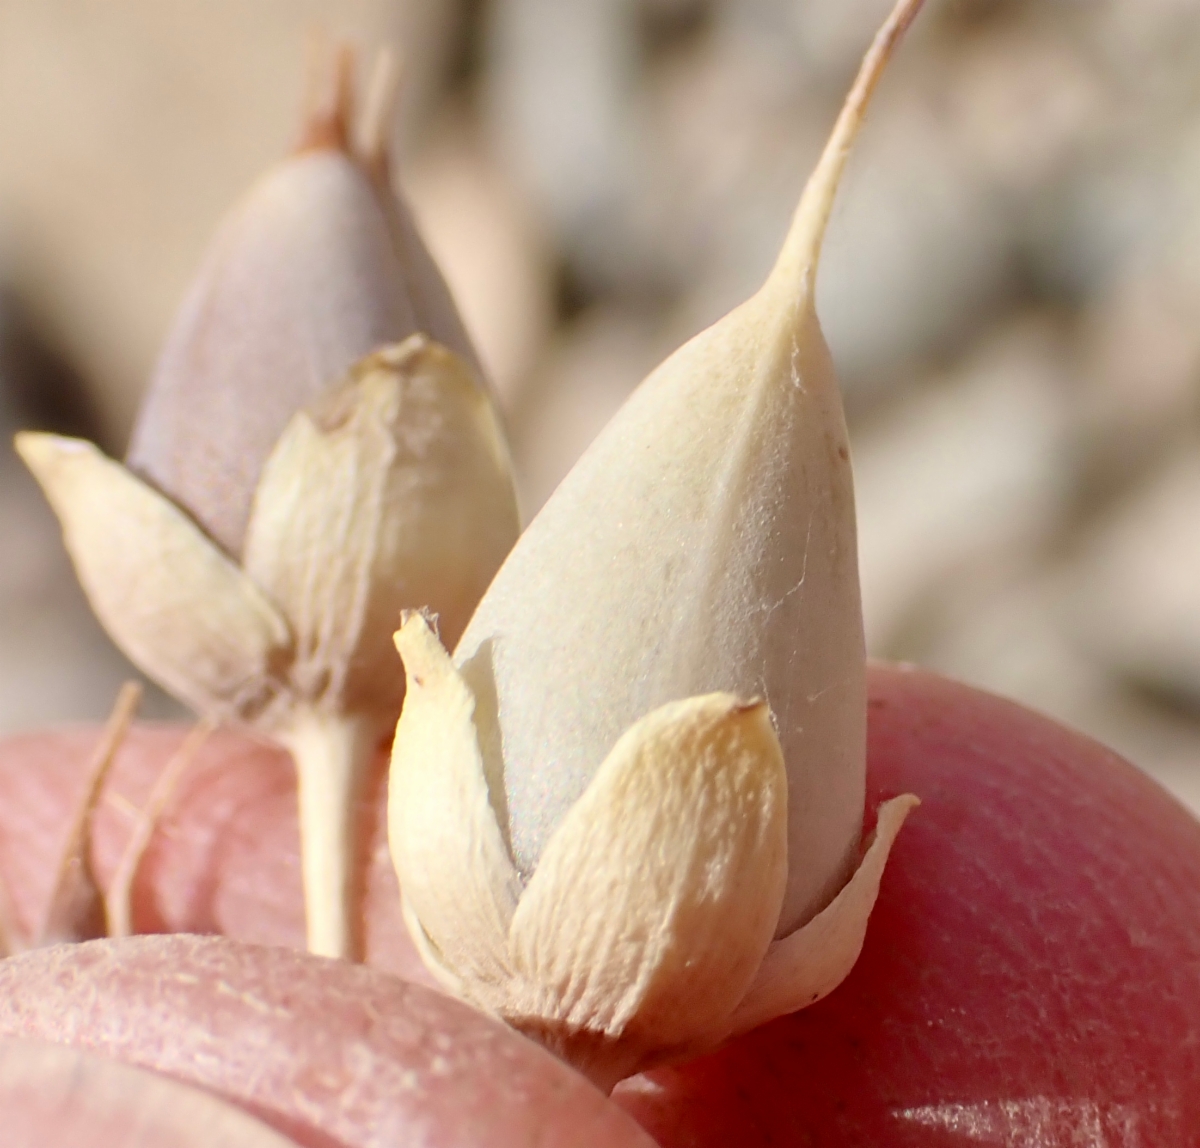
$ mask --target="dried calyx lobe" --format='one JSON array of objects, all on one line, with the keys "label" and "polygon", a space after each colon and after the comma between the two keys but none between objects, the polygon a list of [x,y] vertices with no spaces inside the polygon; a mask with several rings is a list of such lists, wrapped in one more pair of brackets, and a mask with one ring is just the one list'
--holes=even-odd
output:
[{"label": "dried calyx lobe", "polygon": [[180,312],[156,368],[130,441],[127,464],[184,508],[231,556],[241,555],[254,494],[263,465],[291,417],[342,378],[350,366],[375,349],[421,331],[478,368],[478,362],[442,278],[416,232],[406,206],[390,191],[384,141],[352,142],[350,57],[343,53],[331,98],[309,118],[299,149],[263,177],[225,221]]}]

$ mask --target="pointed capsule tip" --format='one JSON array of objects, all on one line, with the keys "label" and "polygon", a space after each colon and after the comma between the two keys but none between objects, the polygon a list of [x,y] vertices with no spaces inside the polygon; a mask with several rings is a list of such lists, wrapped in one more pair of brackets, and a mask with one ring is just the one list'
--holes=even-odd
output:
[{"label": "pointed capsule tip", "polygon": [[356,157],[377,184],[387,185],[390,175],[389,139],[398,104],[403,70],[401,62],[396,52],[389,48],[383,48],[377,54],[371,72],[358,133],[355,142]]},{"label": "pointed capsule tip", "polygon": [[297,154],[319,150],[335,150],[351,154],[353,143],[352,128],[354,112],[354,76],[357,59],[353,46],[343,41],[331,43],[323,30],[315,30],[310,37],[308,77],[301,131],[293,153]]},{"label": "pointed capsule tip", "polygon": [[798,285],[811,278],[816,266],[835,195],[853,144],[863,123],[872,94],[900,40],[921,9],[925,0],[898,0],[869,47],[818,163],[806,185],[777,261],[768,279],[768,284],[783,283],[790,293],[795,293]]},{"label": "pointed capsule tip", "polygon": [[380,49],[372,64],[361,114],[356,120],[356,73],[358,69],[358,53],[352,45],[344,41],[331,42],[322,30],[315,30],[311,37],[307,86],[302,126],[293,154],[317,150],[339,150],[355,160],[379,186],[387,187],[390,179],[389,141],[401,89],[402,70],[396,52],[389,48]]}]

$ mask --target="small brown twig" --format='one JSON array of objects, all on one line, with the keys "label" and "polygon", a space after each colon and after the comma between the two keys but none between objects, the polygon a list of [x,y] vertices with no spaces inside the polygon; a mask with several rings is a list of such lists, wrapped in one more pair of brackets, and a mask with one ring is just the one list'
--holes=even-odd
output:
[{"label": "small brown twig", "polygon": [[37,947],[58,943],[94,939],[106,936],[104,898],[96,881],[91,862],[92,826],[99,795],[142,699],[142,687],[137,682],[126,682],[121,688],[100,740],[85,772],[85,788],[77,806],[60,859],[56,879],[43,923],[33,944]]},{"label": "small brown twig", "polygon": [[215,727],[215,723],[205,717],[193,727],[160,773],[143,808],[138,813],[134,827],[117,866],[105,897],[107,935],[111,937],[127,937],[133,935],[132,915],[133,885],[155,830],[182,777]]},{"label": "small brown twig", "polygon": [[11,891],[8,881],[0,873],[0,959],[23,951],[29,947],[26,938],[18,925]]}]

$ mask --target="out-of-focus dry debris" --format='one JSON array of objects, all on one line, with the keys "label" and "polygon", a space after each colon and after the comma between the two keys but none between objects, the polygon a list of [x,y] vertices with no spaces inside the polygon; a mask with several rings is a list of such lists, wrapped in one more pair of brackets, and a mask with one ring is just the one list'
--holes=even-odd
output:
[{"label": "out-of-focus dry debris", "polygon": [[[921,661],[1035,704],[1115,745],[1200,807],[1200,719],[1191,700],[1200,662],[1189,619],[1200,618],[1199,522],[1188,477],[1200,456],[1200,105],[1194,96],[1200,8],[1186,0],[1090,3],[958,0],[929,7],[860,142],[826,244],[818,307],[846,392],[859,483],[863,582],[873,652]],[[492,0],[488,3],[359,0],[339,7],[336,23],[371,40],[397,39],[414,92],[402,132],[399,173],[506,405],[528,512],[535,509],[652,362],[725,311],[762,281],[866,33],[881,17],[887,0]],[[109,434],[117,437],[211,218],[284,138],[301,79],[300,15],[193,0],[166,16],[143,2],[69,21],[52,6],[16,0],[0,12],[0,95],[28,113],[0,124],[0,269],[37,307],[60,348],[90,379]],[[120,669],[83,613],[25,480],[0,459],[0,524],[28,542],[0,568],[0,725],[104,712]],[[219,49],[220,75],[198,65]]]}]

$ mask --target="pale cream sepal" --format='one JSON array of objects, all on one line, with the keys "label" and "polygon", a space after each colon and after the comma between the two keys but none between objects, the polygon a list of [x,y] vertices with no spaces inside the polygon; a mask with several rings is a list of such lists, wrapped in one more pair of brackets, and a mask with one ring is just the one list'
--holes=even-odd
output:
[{"label": "pale cream sepal", "polygon": [[522,889],[489,796],[487,775],[476,730],[474,696],[422,614],[408,614],[395,638],[407,675],[406,696],[393,747],[388,800],[389,840],[410,923],[419,922],[419,944],[433,946],[438,960],[458,979],[467,998],[494,1011],[499,1002],[490,989],[503,986],[512,974],[506,956],[508,930]]},{"label": "pale cream sepal", "polygon": [[291,637],[286,620],[254,583],[178,507],[86,441],[25,431],[16,436],[16,448],[44,490],[61,523],[66,544],[80,580],[99,619],[125,653],[159,683],[200,712],[220,718],[247,719],[269,708],[281,688],[274,672],[290,659]]},{"label": "pale cream sepal", "polygon": [[771,942],[786,878],[787,781],[779,746],[766,705],[718,693],[666,704],[635,723],[612,748],[583,797],[566,814],[523,893],[497,816],[489,774],[499,763],[485,762],[476,697],[421,614],[408,615],[397,637],[409,684],[394,746],[389,797],[389,834],[410,930],[430,969],[453,991],[541,1041],[606,1088],[638,1069],[711,1047],[722,1039]]},{"label": "pale cream sepal", "polygon": [[751,984],[775,930],[787,872],[787,777],[766,703],[715,693],[665,704],[636,722],[615,744],[588,787],[555,831],[518,905],[508,941],[518,989],[505,1011],[511,1024],[541,1040],[595,1079],[618,1079],[644,1064],[712,1043]]},{"label": "pale cream sepal", "polygon": [[733,1015],[731,1036],[741,1034],[779,1016],[805,1008],[833,991],[846,977],[857,960],[864,941],[868,920],[878,895],[882,874],[894,841],[910,811],[921,803],[915,795],[907,794],[889,800],[879,807],[876,827],[857,870],[831,903],[804,926],[771,944],[745,998]]},{"label": "pale cream sepal", "polygon": [[342,383],[293,417],[265,464],[248,526],[243,563],[246,572],[280,607],[292,626],[296,650],[290,677],[298,694],[314,705],[329,704],[345,712],[396,713],[403,693],[402,675],[387,671],[394,662],[390,636],[402,608],[435,603],[449,640],[455,640],[520,529],[507,452],[495,412],[468,365],[454,353],[418,334],[360,360]]}]

